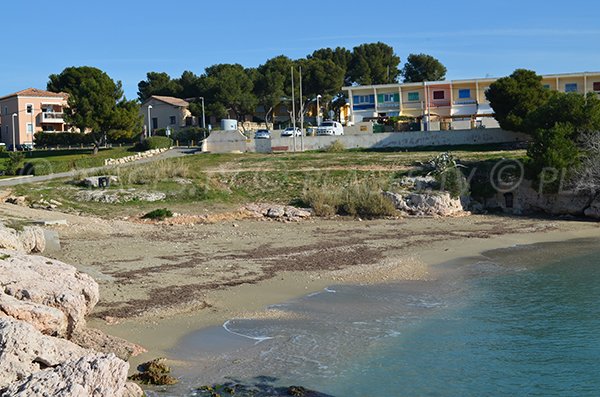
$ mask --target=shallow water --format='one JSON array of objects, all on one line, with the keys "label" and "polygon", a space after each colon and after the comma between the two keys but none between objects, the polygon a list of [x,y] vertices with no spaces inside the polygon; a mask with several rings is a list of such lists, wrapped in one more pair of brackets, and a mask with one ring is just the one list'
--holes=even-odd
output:
[{"label": "shallow water", "polygon": [[173,352],[173,356],[188,361],[191,366],[177,369],[176,374],[182,377],[181,384],[162,395],[190,395],[193,387],[230,378],[248,383],[258,376],[272,376],[281,385],[298,384],[336,396],[479,396],[483,395],[596,396],[600,387],[600,266],[600,246],[597,241],[588,240],[514,248],[487,253],[484,257],[447,265],[438,281],[403,282],[376,286],[333,286],[324,291],[276,306],[291,316],[285,320],[231,320],[222,327],[214,327],[196,332],[184,338]]}]

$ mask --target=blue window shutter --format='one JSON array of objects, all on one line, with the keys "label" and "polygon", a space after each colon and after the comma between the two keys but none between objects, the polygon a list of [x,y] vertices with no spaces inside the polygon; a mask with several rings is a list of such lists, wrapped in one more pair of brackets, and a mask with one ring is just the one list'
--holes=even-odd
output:
[{"label": "blue window shutter", "polygon": [[459,99],[469,99],[471,96],[471,90],[469,89],[459,89]]},{"label": "blue window shutter", "polygon": [[359,97],[358,95],[354,95],[353,98],[353,102],[356,103],[354,104],[359,103]]},{"label": "blue window shutter", "polygon": [[374,94],[369,96],[369,101],[370,99],[369,103],[375,103],[375,96]]}]

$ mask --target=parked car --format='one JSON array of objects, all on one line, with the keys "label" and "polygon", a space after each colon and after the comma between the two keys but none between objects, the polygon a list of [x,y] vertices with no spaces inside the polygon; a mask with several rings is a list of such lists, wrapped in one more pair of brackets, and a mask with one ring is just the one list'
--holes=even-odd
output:
[{"label": "parked car", "polygon": [[339,122],[328,120],[322,122],[320,126],[317,129],[317,135],[344,135],[344,131],[343,126]]},{"label": "parked car", "polygon": [[270,139],[271,137],[271,133],[269,130],[265,129],[258,129],[255,134],[254,139]]},{"label": "parked car", "polygon": [[281,133],[281,137],[301,136],[302,135],[302,131],[297,126],[294,130],[294,127],[288,127]]}]

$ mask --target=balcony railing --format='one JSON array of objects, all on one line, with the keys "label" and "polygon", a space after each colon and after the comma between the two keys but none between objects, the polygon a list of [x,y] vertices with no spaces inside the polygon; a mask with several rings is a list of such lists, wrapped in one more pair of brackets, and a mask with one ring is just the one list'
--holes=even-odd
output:
[{"label": "balcony railing", "polygon": [[41,121],[44,123],[63,123],[64,121],[64,113],[62,112],[45,112],[41,113]]}]

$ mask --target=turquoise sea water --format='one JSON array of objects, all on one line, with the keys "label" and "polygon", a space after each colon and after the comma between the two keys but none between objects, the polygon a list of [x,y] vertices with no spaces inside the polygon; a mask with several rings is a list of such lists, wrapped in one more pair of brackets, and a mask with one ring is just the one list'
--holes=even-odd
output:
[{"label": "turquoise sea water", "polygon": [[183,377],[179,389],[171,389],[172,395],[189,395],[192,386],[221,381],[228,377],[251,383],[257,376],[269,376],[282,385],[298,384],[337,396],[600,396],[600,246],[597,241],[587,240],[513,248],[488,253],[484,256],[446,265],[437,281],[420,281],[371,286],[338,286],[277,306],[291,317],[284,320],[232,320],[225,325],[197,332],[183,339],[172,355],[189,361],[191,365],[176,372]]}]

